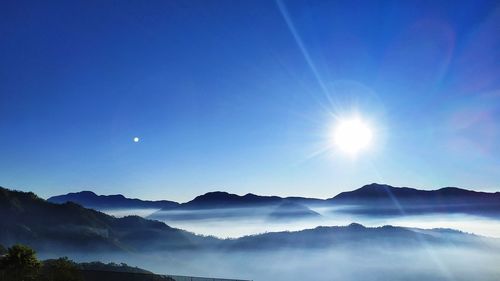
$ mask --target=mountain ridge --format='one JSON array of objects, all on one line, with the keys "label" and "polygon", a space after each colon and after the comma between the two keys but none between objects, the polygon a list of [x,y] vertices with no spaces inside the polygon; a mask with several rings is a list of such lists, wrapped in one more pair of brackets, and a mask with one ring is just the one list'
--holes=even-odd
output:
[{"label": "mountain ridge", "polygon": [[0,187],[0,239],[1,244],[23,243],[45,249],[46,248],[76,249],[86,251],[96,250],[123,251],[146,249],[152,246],[139,240],[146,238],[156,241],[154,248],[195,248],[198,240],[204,238],[182,230],[173,228],[159,221],[148,220],[137,216],[130,216],[122,218],[116,218],[95,210],[86,208],[72,202],[58,204],[47,201],[30,192],[15,191]]},{"label": "mountain ridge", "polygon": [[352,191],[343,192],[334,197],[327,200],[329,203],[337,205],[346,205],[352,207],[343,210],[344,212],[361,214],[366,215],[401,215],[431,213],[463,213],[486,216],[500,216],[500,193],[496,192],[492,193],[475,191],[454,187],[446,187],[434,190],[422,190],[406,187],[394,187],[389,185],[373,183]]},{"label": "mountain ridge", "polygon": [[385,184],[373,183],[351,191],[342,192],[326,201],[345,200],[349,199],[354,200],[366,200],[389,199],[392,197],[399,199],[416,199],[420,198],[425,199],[452,199],[456,200],[465,196],[467,196],[471,199],[495,198],[495,200],[500,200],[500,192],[483,192],[454,187],[445,187],[433,190],[425,190],[407,187],[396,187]]},{"label": "mountain ridge", "polygon": [[47,201],[54,203],[59,203],[73,202],[89,208],[108,209],[135,208],[167,209],[177,207],[179,203],[167,200],[159,200],[155,201],[132,198],[128,198],[121,194],[109,195],[98,195],[91,191],[82,191],[78,192],[73,192],[62,195],[53,196],[48,198]]},{"label": "mountain ridge", "polygon": [[407,187],[396,187],[385,184],[372,183],[350,191],[342,192],[331,198],[323,199],[292,196],[288,197],[272,196],[263,196],[250,193],[239,195],[223,191],[208,192],[184,203],[165,200],[157,201],[143,201],[139,199],[130,199],[120,194],[116,195],[98,195],[92,192],[88,191],[51,197],[47,201],[56,203],[75,202],[83,206],[100,210],[126,208],[146,208],[157,209],[161,212],[175,210],[194,210],[260,207],[275,207],[285,202],[291,202],[304,205],[308,207],[315,206],[332,206],[355,205],[359,207],[355,210],[351,208],[347,211],[368,213],[375,208],[375,212],[380,212],[381,209],[391,209],[387,212],[406,214],[406,212],[455,212],[478,213],[500,212],[500,192],[483,192],[454,187],[447,187],[431,190],[425,190]]}]

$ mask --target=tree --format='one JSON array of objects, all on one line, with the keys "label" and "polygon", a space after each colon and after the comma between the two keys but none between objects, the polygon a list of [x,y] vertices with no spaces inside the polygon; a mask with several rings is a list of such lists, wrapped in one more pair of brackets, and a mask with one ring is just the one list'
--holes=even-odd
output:
[{"label": "tree", "polygon": [[57,259],[44,261],[43,264],[40,275],[40,280],[45,281],[82,281],[83,279],[82,275],[79,269],[75,263],[66,257]]},{"label": "tree", "polygon": [[7,250],[7,254],[2,258],[0,265],[0,269],[3,273],[3,279],[6,281],[32,281],[37,280],[38,273],[40,268],[40,263],[37,258],[35,251],[28,247],[23,245],[15,245]]},{"label": "tree", "polygon": [[6,248],[2,245],[0,243],[0,257],[6,254],[7,252]]}]

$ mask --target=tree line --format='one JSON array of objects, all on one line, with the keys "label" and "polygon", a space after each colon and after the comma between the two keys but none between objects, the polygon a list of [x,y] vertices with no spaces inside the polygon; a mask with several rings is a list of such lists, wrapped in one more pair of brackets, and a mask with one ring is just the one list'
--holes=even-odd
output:
[{"label": "tree line", "polygon": [[33,249],[23,245],[17,244],[7,249],[0,244],[0,280],[7,281],[83,281],[83,278],[77,264],[65,257],[61,258],[42,261],[38,260],[36,253]]},{"label": "tree line", "polygon": [[92,262],[77,263],[65,257],[40,261],[37,257],[35,251],[29,247],[17,244],[7,249],[0,244],[0,281],[88,281],[105,280],[112,281],[114,280],[110,274],[121,280],[125,275],[128,280],[151,280],[174,281],[171,278],[155,275],[151,272],[137,267],[133,267],[123,263],[104,263],[96,261]]}]

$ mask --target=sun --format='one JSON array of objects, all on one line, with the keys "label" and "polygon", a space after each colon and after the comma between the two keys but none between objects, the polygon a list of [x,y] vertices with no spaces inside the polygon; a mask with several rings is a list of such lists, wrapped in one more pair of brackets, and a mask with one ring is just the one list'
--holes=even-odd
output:
[{"label": "sun", "polygon": [[350,155],[355,155],[369,147],[372,141],[373,137],[373,133],[368,123],[359,117],[352,117],[350,118],[342,119],[338,120],[338,122],[335,128],[333,133],[332,140],[333,144],[341,151]]}]

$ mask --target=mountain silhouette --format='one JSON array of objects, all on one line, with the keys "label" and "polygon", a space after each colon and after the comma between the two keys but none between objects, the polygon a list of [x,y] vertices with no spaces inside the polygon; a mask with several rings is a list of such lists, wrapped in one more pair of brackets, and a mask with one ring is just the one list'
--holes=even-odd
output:
[{"label": "mountain silhouette", "polygon": [[82,192],[71,193],[51,197],[46,200],[53,203],[60,203],[73,202],[79,204],[88,208],[92,208],[100,210],[109,209],[169,209],[177,207],[179,203],[167,200],[151,201],[127,198],[120,194],[116,195],[98,195],[91,191],[80,191]]},{"label": "mountain silhouette", "polygon": [[[278,218],[291,217],[294,215],[297,217],[315,216],[314,212],[304,205],[313,206],[326,202],[320,199],[297,197],[261,196],[249,193],[242,196],[220,191],[215,191],[198,196],[192,200],[181,204],[177,207],[173,209],[169,208],[164,208],[148,216],[148,218],[166,221],[187,220],[221,219],[251,217],[272,218]],[[292,203],[295,204],[295,212],[292,212]],[[280,208],[283,203],[284,205]]]},{"label": "mountain silhouette", "polygon": [[[372,183],[355,190],[341,193],[334,197],[326,200],[322,199],[297,197],[261,196],[253,194],[248,194],[241,196],[225,192],[212,192],[199,196],[189,202],[178,205],[174,210],[199,210],[233,208],[276,207],[286,202],[296,203],[306,207],[323,206],[347,206],[338,211],[343,212],[367,215],[399,215],[433,213],[464,213],[477,215],[498,217],[500,213],[500,193],[479,192],[453,187],[447,187],[435,190],[422,190],[406,187],[395,187],[384,184]],[[164,218],[168,217],[178,219],[220,218],[237,216],[262,215],[256,208],[251,212],[221,212],[193,214],[186,213],[171,215],[170,208],[166,208],[150,216],[154,218]]]},{"label": "mountain silhouette", "polygon": [[355,190],[341,193],[327,201],[336,205],[350,205],[355,207],[344,211],[351,212],[369,214],[406,214],[436,212],[444,212],[453,213],[457,212],[470,213],[481,215],[496,215],[500,214],[500,192],[492,193],[480,192],[452,187],[447,187],[436,190],[421,190],[405,187],[394,187],[389,185],[373,183]]},{"label": "mountain silhouette", "polygon": [[94,210],[85,208],[72,202],[61,204],[52,203],[42,199],[32,193],[8,190],[0,187],[0,244],[9,245],[16,243],[24,243],[38,249],[56,249],[88,251],[96,250],[121,251],[154,249],[191,248],[195,247],[199,240],[211,240],[179,229],[172,228],[161,222],[148,220],[135,216],[116,218]]},{"label": "mountain silhouette", "polygon": [[180,204],[179,209],[207,209],[230,208],[252,207],[265,206],[271,206],[280,204],[286,201],[300,203],[315,204],[325,201],[321,199],[300,197],[261,196],[250,193],[242,196],[226,192],[218,191],[213,192],[209,192],[203,195],[198,196],[192,200],[188,202]]},{"label": "mountain silhouette", "polygon": [[[75,202],[85,207],[105,211],[111,209],[132,209],[142,208],[159,209],[159,211],[149,216],[149,218],[170,220],[224,218],[242,216],[260,216],[268,214],[268,211],[259,210],[258,207],[266,207],[275,208],[286,202],[290,202],[302,205],[306,207],[323,206],[349,206],[339,211],[368,215],[396,215],[434,213],[463,213],[496,217],[500,215],[500,193],[479,192],[453,187],[447,187],[435,190],[422,190],[406,187],[396,187],[385,184],[372,183],[355,190],[341,193],[331,199],[324,199],[297,197],[262,196],[249,193],[243,196],[221,191],[210,192],[196,197],[192,200],[181,204],[169,200],[149,201],[127,198],[122,195],[98,195],[90,191],[86,191],[51,197],[47,201],[55,203]],[[192,211],[195,210],[215,210],[210,213],[203,213],[169,212],[172,211]],[[243,209],[238,212],[227,210],[236,208]]]},{"label": "mountain silhouette", "polygon": [[451,245],[455,246],[464,245],[472,247],[495,249],[500,250],[500,246],[496,240],[473,235],[450,229],[439,229],[425,230],[413,228],[396,227],[388,225],[379,227],[366,227],[357,223],[351,223],[350,225],[344,226],[331,226],[327,227],[321,226],[311,229],[307,229],[299,231],[291,231],[273,232],[261,234],[245,236],[237,239],[230,240],[223,246],[233,249],[245,250],[249,251],[288,248],[299,249],[323,249],[337,246],[355,251],[373,247],[388,249],[401,247],[406,249],[415,248],[432,245]]},{"label": "mountain silhouette", "polygon": [[260,196],[250,193],[243,196],[238,195],[219,191],[214,192],[210,192],[203,195],[198,196],[192,200],[188,202],[182,204],[178,207],[184,209],[224,208],[254,206],[275,204],[282,201],[283,198],[276,196]]}]

